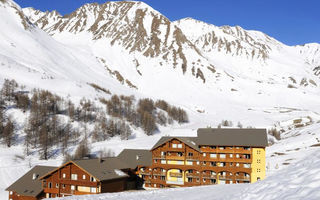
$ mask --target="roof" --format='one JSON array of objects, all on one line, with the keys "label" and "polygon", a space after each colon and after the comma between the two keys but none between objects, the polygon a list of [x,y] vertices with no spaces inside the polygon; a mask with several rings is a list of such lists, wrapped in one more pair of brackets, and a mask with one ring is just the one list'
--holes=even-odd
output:
[{"label": "roof", "polygon": [[[8,191],[14,191],[23,196],[29,196],[36,197],[43,191],[42,184],[40,177],[49,172],[53,170],[58,167],[46,166],[35,166],[23,176],[6,189]],[[33,178],[33,174],[36,174],[36,178],[34,181]]]},{"label": "roof", "polygon": [[49,175],[61,168],[70,163],[72,163],[79,167],[100,181],[103,181],[115,179],[129,177],[126,173],[122,173],[121,169],[127,169],[129,165],[123,162],[118,158],[116,157],[109,157],[107,158],[84,159],[74,160],[70,161],[59,167],[53,170],[41,177],[41,179],[44,178]]},{"label": "roof", "polygon": [[118,156],[119,159],[124,162],[127,163],[129,168],[134,169],[139,165],[140,166],[151,166],[152,164],[152,153],[150,150],[142,149],[124,149]]},{"label": "roof", "polygon": [[99,180],[102,181],[115,179],[128,177],[128,175],[124,173],[123,174],[117,173],[121,169],[125,169],[129,168],[127,164],[127,163],[122,162],[119,158],[115,157],[108,157],[110,158],[95,159],[91,159],[75,160],[73,161],[75,164],[83,169]]},{"label": "roof", "polygon": [[196,140],[196,141],[198,145],[206,145],[229,146],[244,146],[261,147],[265,147],[268,145],[267,138],[266,129],[234,129],[230,128],[228,129],[222,128],[224,129],[210,128],[202,128],[197,131],[198,136]]},{"label": "roof", "polygon": [[198,151],[200,151],[200,150],[197,144],[196,143],[196,137],[176,137],[170,136],[172,137],[161,137],[159,141],[152,147],[152,150],[171,140],[173,139],[177,139],[194,149]]}]

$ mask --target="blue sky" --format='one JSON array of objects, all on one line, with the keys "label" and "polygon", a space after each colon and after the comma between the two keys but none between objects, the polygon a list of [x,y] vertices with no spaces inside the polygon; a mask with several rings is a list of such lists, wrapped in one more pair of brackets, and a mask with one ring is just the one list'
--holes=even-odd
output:
[{"label": "blue sky", "polygon": [[[314,42],[320,43],[320,0],[144,0],[144,2],[168,17],[171,21],[187,17],[191,17],[200,20],[219,26],[224,25],[238,25],[246,29],[253,30],[259,30],[275,38],[288,45],[293,45]],[[43,11],[48,10],[56,10],[62,14],[66,14],[70,13],[85,3],[90,3],[95,2],[102,3],[107,2],[102,0],[14,0],[22,7],[28,7],[30,6]]]}]

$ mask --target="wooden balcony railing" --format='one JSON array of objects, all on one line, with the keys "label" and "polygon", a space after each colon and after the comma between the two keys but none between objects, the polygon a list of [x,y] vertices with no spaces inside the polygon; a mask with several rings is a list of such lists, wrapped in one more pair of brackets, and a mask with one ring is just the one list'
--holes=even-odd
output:
[{"label": "wooden balcony railing", "polygon": [[166,156],[164,155],[153,155],[153,159],[166,159]]},{"label": "wooden balcony railing", "polygon": [[168,174],[172,177],[176,177],[181,178],[182,177],[182,173],[171,172]]},{"label": "wooden balcony railing", "polygon": [[140,171],[139,174],[144,175],[151,175],[151,172],[144,171]]},{"label": "wooden balcony railing", "polygon": [[153,172],[153,175],[160,176],[166,176],[166,172]]},{"label": "wooden balcony railing", "polygon": [[194,173],[187,173],[185,174],[187,178],[200,178],[200,174]]},{"label": "wooden balcony railing", "polygon": [[95,187],[98,185],[98,182],[94,182],[81,180],[77,180],[63,179],[59,179],[59,181],[61,184],[74,185],[84,186]]},{"label": "wooden balcony railing", "polygon": [[233,178],[233,176],[225,175],[218,175],[219,180],[232,180]]},{"label": "wooden balcony railing", "polygon": [[204,174],[203,173],[202,178],[212,179],[216,179],[218,177],[215,175]]},{"label": "wooden balcony railing", "polygon": [[186,160],[191,160],[196,161],[200,160],[200,157],[198,156],[186,156]]},{"label": "wooden balcony railing", "polygon": [[185,157],[183,156],[173,156],[169,155],[171,156],[168,155],[166,158],[166,159],[171,160],[185,160]]},{"label": "wooden balcony railing", "polygon": [[250,176],[235,176],[235,179],[238,180],[246,181],[250,181]]}]

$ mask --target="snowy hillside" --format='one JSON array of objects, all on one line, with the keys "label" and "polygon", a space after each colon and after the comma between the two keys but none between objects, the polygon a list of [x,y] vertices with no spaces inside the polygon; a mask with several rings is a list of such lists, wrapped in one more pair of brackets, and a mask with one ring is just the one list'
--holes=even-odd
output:
[{"label": "snowy hillside", "polygon": [[[11,0],[0,0],[0,46],[0,85],[7,79],[14,79],[29,92],[36,88],[45,89],[77,104],[84,97],[91,100],[101,107],[100,98],[110,99],[111,94],[123,95],[139,98],[163,99],[174,105],[185,109],[189,116],[189,123],[183,124],[174,123],[159,127],[159,131],[151,136],[146,136],[140,128],[131,125],[133,132],[129,140],[121,140],[119,136],[95,143],[91,146],[93,153],[109,148],[117,154],[124,148],[150,148],[162,135],[195,135],[197,128],[210,126],[215,127],[223,120],[231,120],[235,127],[239,121],[244,127],[250,126],[262,128],[274,127],[281,131],[283,140],[277,141],[270,135],[270,140],[276,143],[268,148],[269,176],[265,181],[250,185],[215,186],[187,189],[158,190],[134,193],[108,194],[101,198],[143,199],[167,197],[174,200],[174,193],[200,193],[204,195],[216,196],[219,190],[228,191],[230,199],[236,199],[240,193],[244,199],[254,199],[256,193],[261,191],[266,199],[275,199],[279,197],[286,199],[295,199],[291,190],[298,188],[301,194],[308,193],[309,200],[320,194],[313,188],[320,187],[317,167],[320,163],[315,159],[308,164],[299,161],[311,155],[319,157],[319,147],[310,148],[319,139],[320,101],[320,44],[307,44],[300,46],[288,46],[261,32],[244,30],[242,27],[216,26],[188,18],[173,22],[143,2],[108,2],[104,4],[86,4],[67,16],[62,16],[57,12],[44,12],[29,8],[22,9]],[[35,164],[60,165],[63,159],[62,154],[47,161],[39,159],[37,154],[26,156],[23,147],[25,137],[24,128],[29,113],[9,106],[5,110],[5,116],[11,116],[18,126],[18,143],[10,148],[0,145],[0,199],[8,198],[4,189]],[[91,86],[91,82],[111,92],[110,94],[100,91]],[[298,185],[306,182],[311,183],[299,189]],[[268,187],[275,191],[268,193]],[[283,188],[283,184],[288,183],[288,187]],[[194,197],[186,194],[185,198]],[[95,127],[92,122],[89,127]],[[306,181],[310,177],[313,181]],[[282,189],[283,193],[276,193]],[[75,145],[69,148],[74,150]]]}]

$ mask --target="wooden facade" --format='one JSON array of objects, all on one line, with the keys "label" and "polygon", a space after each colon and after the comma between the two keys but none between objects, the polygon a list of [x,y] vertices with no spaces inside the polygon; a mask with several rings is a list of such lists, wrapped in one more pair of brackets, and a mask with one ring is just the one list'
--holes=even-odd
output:
[{"label": "wooden facade", "polygon": [[48,175],[43,177],[42,185],[47,198],[52,197],[63,197],[67,196],[76,195],[97,194],[107,192],[119,192],[125,190],[126,186],[126,178],[121,178],[101,181],[72,162],[69,162]]},{"label": "wooden facade", "polygon": [[[251,178],[253,157],[252,152],[253,147],[235,146],[215,146],[205,145],[194,148],[175,138],[170,140],[152,150],[152,166],[140,167],[138,170],[139,175],[144,179],[144,186],[160,188],[165,187],[180,187],[216,184],[250,183],[254,182]],[[259,176],[259,180],[265,178]]]},{"label": "wooden facade", "polygon": [[45,198],[45,194],[43,193],[42,193],[36,197],[30,196],[26,196],[17,194],[17,192],[13,191],[9,191],[9,200],[36,200]]}]

